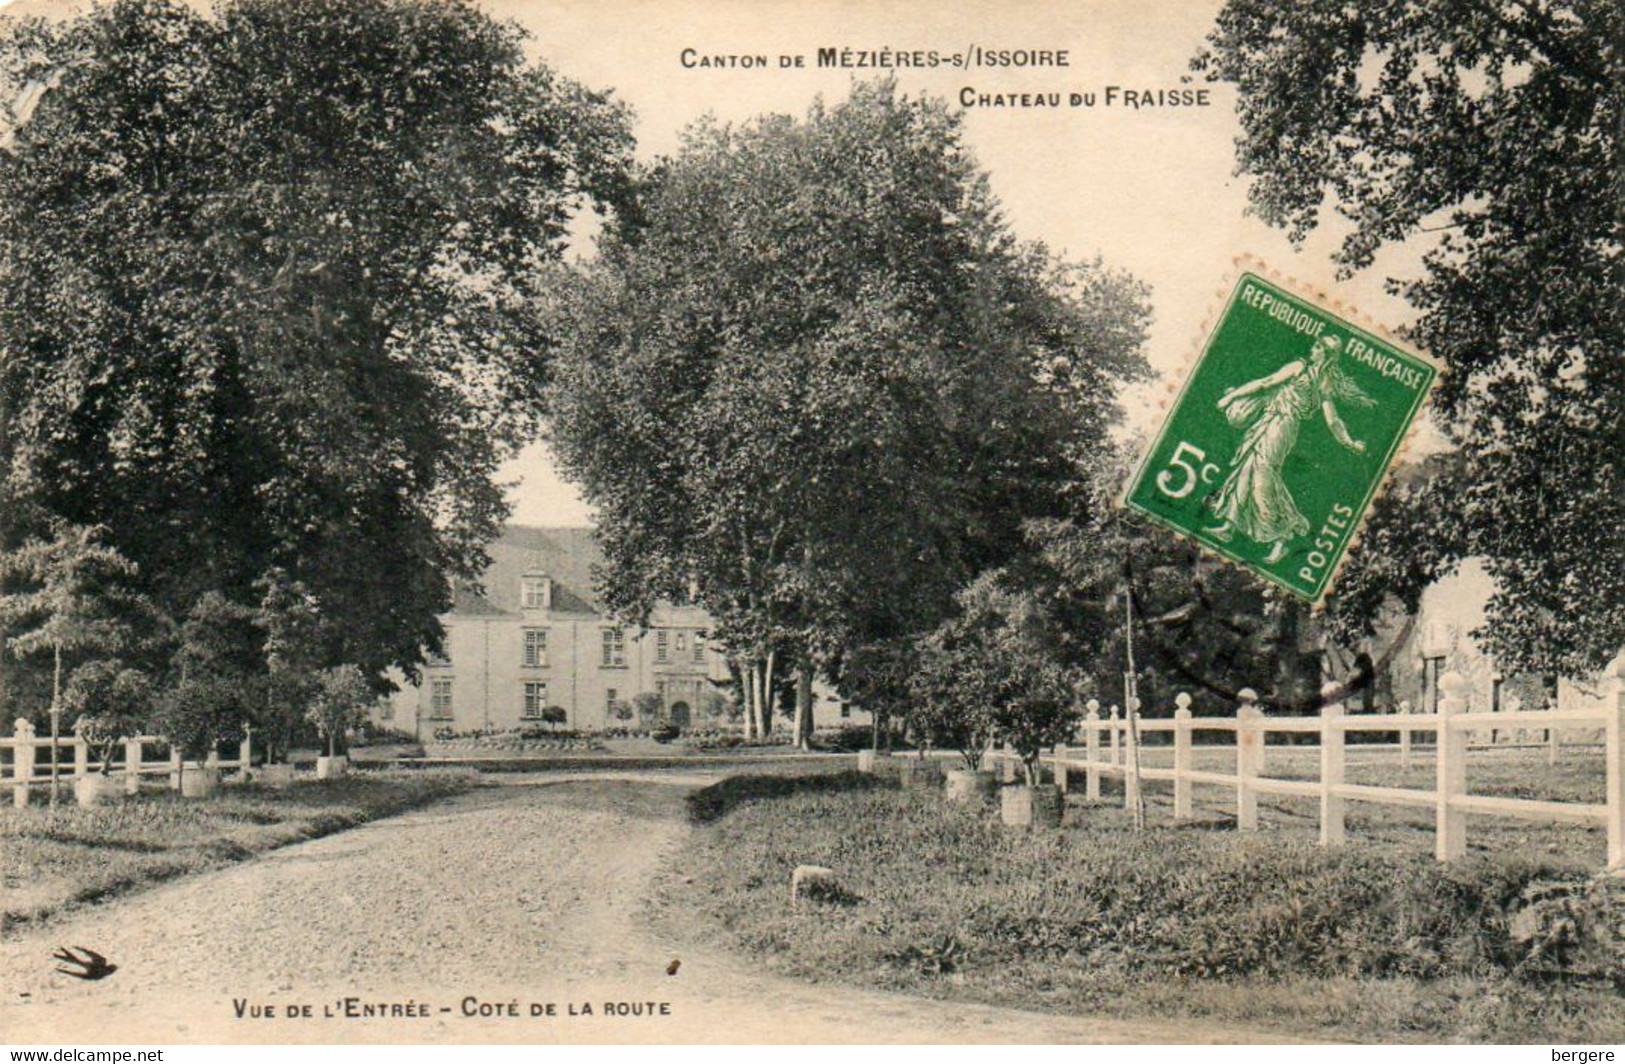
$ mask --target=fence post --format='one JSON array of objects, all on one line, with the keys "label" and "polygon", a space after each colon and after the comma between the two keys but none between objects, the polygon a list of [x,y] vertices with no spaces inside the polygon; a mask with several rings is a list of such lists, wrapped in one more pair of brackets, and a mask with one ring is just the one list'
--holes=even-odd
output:
[{"label": "fence post", "polygon": [[76,721],[73,727],[73,752],[74,762],[73,775],[76,780],[89,775],[89,745],[82,733],[82,722]]},{"label": "fence post", "polygon": [[[1399,731],[1400,764],[1402,771],[1407,771],[1411,768],[1412,734],[1410,730],[1402,727]],[[1407,700],[1402,700],[1397,707],[1399,715],[1406,716],[1411,715],[1412,709],[1411,703]]]},{"label": "fence post", "polygon": [[1100,756],[1100,740],[1099,731],[1100,717],[1098,700],[1090,699],[1087,704],[1086,723],[1086,754],[1089,764],[1085,771],[1086,781],[1086,799],[1091,801],[1100,799],[1100,775],[1097,766]]},{"label": "fence post", "polygon": [[1451,670],[1440,681],[1439,721],[1436,733],[1436,858],[1441,861],[1456,859],[1466,855],[1466,814],[1452,806],[1451,799],[1466,794],[1466,754],[1467,734],[1450,728],[1448,718],[1462,711],[1464,704],[1462,694],[1467,682],[1457,673]]},{"label": "fence post", "polygon": [[1052,750],[1052,774],[1054,782],[1064,796],[1068,790],[1068,772],[1065,762],[1068,755],[1068,746],[1063,743],[1058,743]]},{"label": "fence post", "polygon": [[251,779],[252,741],[252,728],[245,726],[244,736],[239,747],[239,780],[246,782]]},{"label": "fence post", "polygon": [[143,754],[143,745],[138,738],[127,738],[124,743],[125,770],[124,789],[126,794],[134,795],[139,793],[140,785],[140,770]]},{"label": "fence post", "polygon": [[169,777],[169,788],[178,792],[181,788],[181,779],[183,770],[182,757],[177,746],[171,744],[169,762],[170,766]]},{"label": "fence post", "polygon": [[1625,876],[1625,651],[1611,663],[1607,671],[1613,682],[1613,693],[1605,705],[1606,801],[1607,818],[1608,871],[1615,876]]},{"label": "fence post", "polygon": [[1119,724],[1119,711],[1117,705],[1112,705],[1109,710],[1109,725],[1107,735],[1109,748],[1108,750],[1110,763],[1117,766],[1122,764]]},{"label": "fence post", "polygon": [[1007,739],[998,762],[998,777],[1000,782],[1009,783],[1016,782],[1017,757],[1012,743]]},{"label": "fence post", "polygon": [[1124,809],[1134,810],[1138,807],[1140,783],[1138,769],[1138,752],[1136,748],[1136,728],[1133,722],[1140,708],[1140,703],[1136,695],[1128,703],[1128,708],[1124,718],[1123,742],[1120,747],[1124,768]]},{"label": "fence post", "polygon": [[[1344,714],[1342,703],[1326,702],[1320,708],[1320,844],[1324,846],[1336,846],[1344,843],[1346,834],[1345,799],[1334,792],[1345,782],[1345,733],[1335,725]],[[1328,683],[1322,687],[1322,697],[1336,692],[1340,686],[1335,683]]]},{"label": "fence post", "polygon": [[1192,699],[1188,693],[1181,692],[1176,695],[1174,742],[1174,816],[1176,820],[1190,819],[1193,815],[1192,783],[1188,775],[1192,770],[1192,730],[1189,722],[1192,717],[1190,706]]},{"label": "fence post", "polygon": [[1559,760],[1560,729],[1551,726],[1547,731],[1547,744],[1548,766],[1556,766]]},{"label": "fence post", "polygon": [[33,725],[26,718],[19,718],[15,721],[14,738],[16,744],[13,748],[13,793],[14,805],[19,808],[29,805],[30,789],[27,782],[34,774],[36,748],[33,744],[35,733]]},{"label": "fence post", "polygon": [[1257,695],[1251,688],[1243,688],[1238,694],[1241,704],[1237,712],[1236,747],[1237,771],[1237,830],[1251,831],[1257,829],[1257,793],[1250,781],[1257,776],[1259,759],[1256,752],[1264,735],[1258,729],[1258,722],[1262,715],[1256,703]]}]

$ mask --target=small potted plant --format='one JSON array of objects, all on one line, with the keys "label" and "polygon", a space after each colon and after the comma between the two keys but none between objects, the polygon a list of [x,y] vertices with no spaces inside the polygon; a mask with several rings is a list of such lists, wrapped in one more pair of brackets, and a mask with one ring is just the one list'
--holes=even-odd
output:
[{"label": "small potted plant", "polygon": [[211,676],[183,679],[170,690],[161,711],[160,722],[165,738],[180,755],[180,790],[184,797],[201,798],[211,796],[219,785],[219,772],[208,763],[221,742],[241,740],[245,718],[238,685],[224,678]]},{"label": "small potted plant", "polygon": [[374,692],[360,668],[351,664],[327,669],[318,674],[316,688],[308,713],[310,721],[315,725],[327,752],[317,758],[317,779],[332,779],[345,776],[349,758],[338,749],[350,730],[359,725],[364,718],[366,707],[374,700]]},{"label": "small potted plant", "polygon": [[124,740],[140,734],[152,712],[152,685],[144,673],[108,661],[91,662],[75,671],[64,695],[65,707],[80,714],[74,730],[89,748],[90,760],[98,766],[96,771],[75,779],[76,802],[82,806],[95,806],[114,792],[110,775],[113,756]]},{"label": "small potted plant", "polygon": [[945,797],[949,802],[977,804],[989,800],[995,788],[994,773],[982,770],[979,759],[991,740],[994,725],[989,703],[996,694],[987,684],[987,675],[972,654],[956,619],[946,624],[922,640],[917,671],[910,683],[915,701],[907,716],[908,724],[922,745],[954,750],[961,755],[961,767],[946,771]]},{"label": "small potted plant", "polygon": [[1054,670],[1035,667],[995,711],[997,725],[1020,759],[1023,772],[1022,782],[1004,788],[1001,795],[1001,819],[1007,826],[1033,828],[1056,828],[1061,825],[1064,811],[1064,798],[1057,784],[1043,782],[1040,758],[1043,750],[1065,740],[1076,726],[1076,713],[1067,688]]}]

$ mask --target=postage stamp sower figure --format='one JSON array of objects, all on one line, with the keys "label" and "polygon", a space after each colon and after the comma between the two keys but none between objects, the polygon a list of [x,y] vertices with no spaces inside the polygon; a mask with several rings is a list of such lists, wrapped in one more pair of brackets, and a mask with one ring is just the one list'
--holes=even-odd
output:
[{"label": "postage stamp sower figure", "polygon": [[1438,373],[1434,364],[1249,271],[1242,274],[1165,423],[1146,454],[1125,498],[1125,504],[1310,601],[1322,597]]}]

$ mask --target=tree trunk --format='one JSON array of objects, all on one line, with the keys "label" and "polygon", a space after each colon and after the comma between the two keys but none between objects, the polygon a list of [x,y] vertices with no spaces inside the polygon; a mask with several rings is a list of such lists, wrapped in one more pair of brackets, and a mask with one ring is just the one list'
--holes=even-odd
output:
[{"label": "tree trunk", "polygon": [[50,711],[51,737],[51,761],[49,806],[55,806],[57,802],[59,769],[58,764],[58,743],[60,736],[62,653],[60,641],[54,647],[53,689]]},{"label": "tree trunk", "polygon": [[762,668],[761,685],[762,690],[761,701],[761,738],[766,739],[772,734],[775,697],[774,677],[776,666],[776,651],[769,650]]},{"label": "tree trunk", "polygon": [[745,734],[747,741],[755,740],[759,734],[758,721],[758,699],[757,678],[759,667],[757,663],[753,662],[745,669],[742,686],[744,705]]},{"label": "tree trunk", "polygon": [[798,666],[795,714],[795,738],[797,746],[803,750],[810,750],[814,727],[812,695],[812,671],[809,663],[803,662]]}]

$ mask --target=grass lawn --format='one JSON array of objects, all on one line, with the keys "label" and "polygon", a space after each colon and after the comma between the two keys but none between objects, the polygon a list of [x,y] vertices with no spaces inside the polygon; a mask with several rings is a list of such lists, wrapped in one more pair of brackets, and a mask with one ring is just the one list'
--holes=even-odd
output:
[{"label": "grass lawn", "polygon": [[252,784],[223,786],[213,799],[186,799],[168,790],[149,790],[90,808],[77,808],[68,788],[54,811],[46,805],[42,793],[29,808],[0,808],[0,935],[22,922],[39,920],[73,904],[90,902],[186,874],[216,868],[277,847],[342,830],[466,790],[477,783],[477,774],[467,771],[408,771],[358,772],[340,780],[304,781],[281,790]]},{"label": "grass lawn", "polygon": [[[1261,798],[1261,831],[1238,836],[1219,789],[1197,788],[1209,806],[1196,823],[1175,826],[1153,783],[1149,830],[1140,834],[1116,804],[1071,802],[1064,831],[1032,834],[1002,828],[994,810],[950,807],[933,791],[905,790],[867,776],[737,777],[696,795],[690,807],[697,827],[660,886],[659,919],[677,922],[676,930],[747,953],[783,974],[1024,1008],[1130,1017],[1188,1018],[1196,1032],[1204,1021],[1370,1041],[1617,1042],[1625,1040],[1625,995],[1603,980],[1534,975],[1507,934],[1509,911],[1528,882],[1549,877],[1582,881],[1601,866],[1599,832],[1472,820],[1470,858],[1447,866],[1431,861],[1431,820],[1410,810],[1354,805],[1350,818],[1351,845],[1331,852],[1316,846],[1312,803]],[[1594,783],[1583,766],[1547,774],[1543,758],[1474,759],[1473,787],[1480,792],[1585,798]],[[788,906],[790,872],[799,864],[830,865],[859,900],[849,905]],[[1371,765],[1350,776],[1397,783],[1398,768]],[[1599,971],[1595,949],[1571,955],[1570,970]],[[1314,752],[1270,750],[1273,767]]]}]

